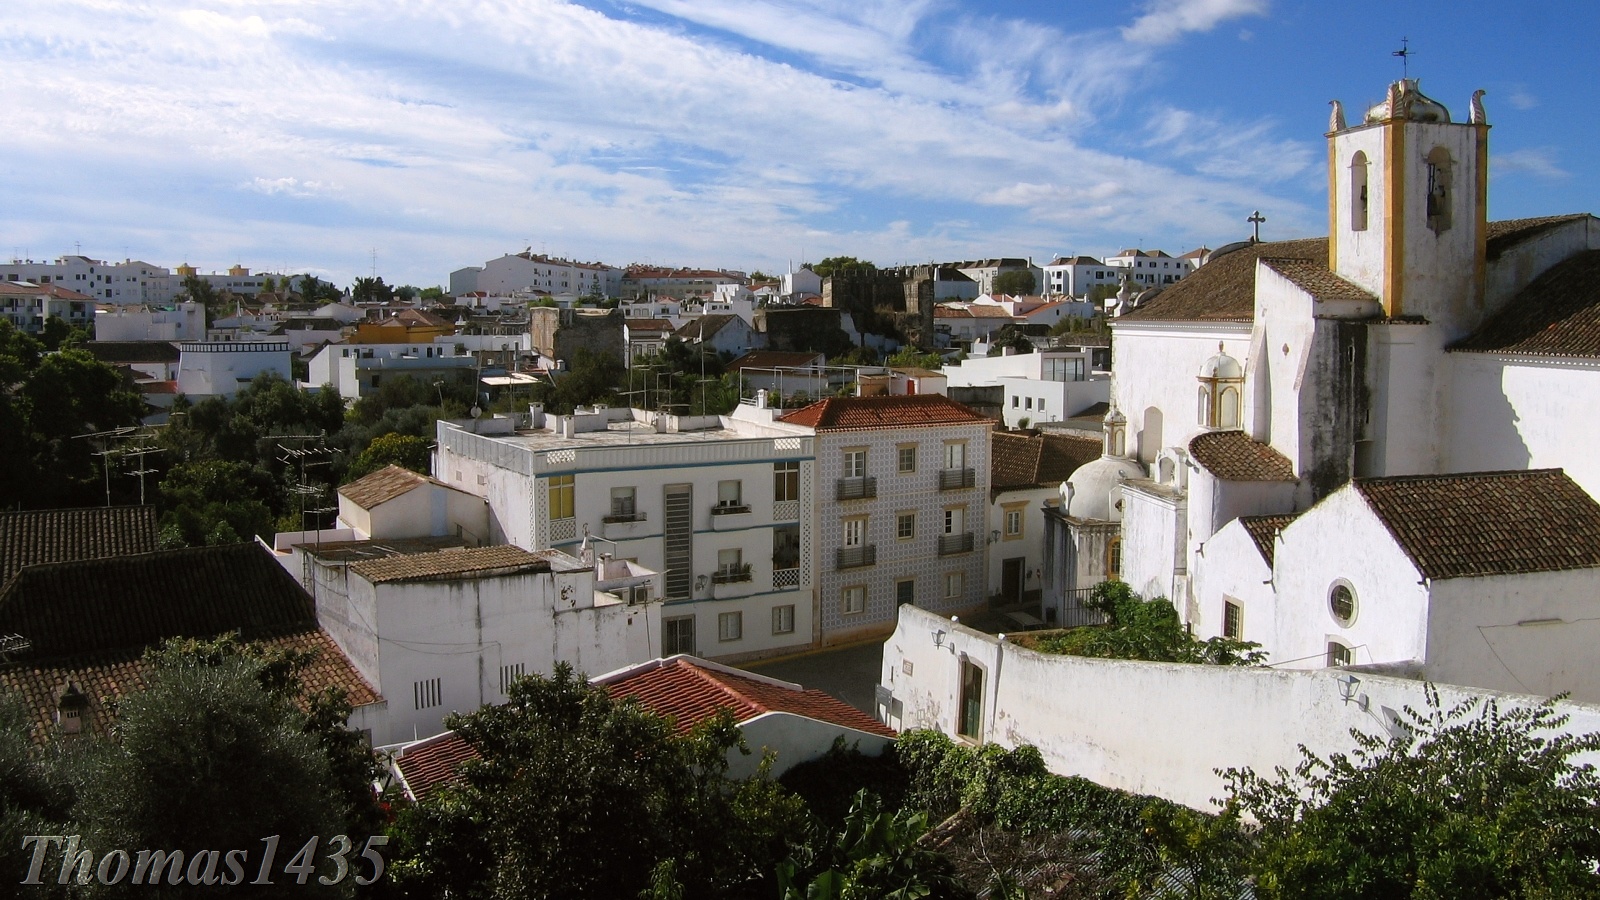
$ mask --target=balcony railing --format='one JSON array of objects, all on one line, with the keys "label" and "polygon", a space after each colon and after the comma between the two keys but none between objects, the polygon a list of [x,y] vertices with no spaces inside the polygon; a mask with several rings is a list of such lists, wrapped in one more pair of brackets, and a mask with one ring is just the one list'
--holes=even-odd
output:
[{"label": "balcony railing", "polygon": [[844,569],[855,568],[874,565],[876,561],[876,545],[865,545],[863,546],[838,548],[837,553],[837,569]]},{"label": "balcony railing", "polygon": [[615,512],[610,515],[604,516],[602,520],[603,524],[619,524],[645,521],[647,517],[645,512],[641,511],[635,512],[630,511],[626,512]]},{"label": "balcony railing", "polygon": [[749,513],[751,509],[750,505],[725,502],[720,502],[711,508],[712,515],[727,515]]},{"label": "balcony railing", "polygon": [[836,497],[839,501],[876,498],[876,478],[873,476],[843,477],[838,480]]},{"label": "balcony railing", "polygon": [[751,568],[749,564],[718,569],[712,576],[712,584],[729,584],[752,581]]},{"label": "balcony railing", "polygon": [[797,521],[800,517],[800,504],[798,500],[776,501],[773,506],[773,520],[780,522]]},{"label": "balcony railing", "polygon": [[800,572],[798,567],[791,568],[773,569],[773,588],[777,590],[797,587],[800,582],[799,578]]},{"label": "balcony railing", "polygon": [[974,542],[972,532],[953,534],[945,534],[940,536],[939,541],[938,553],[942,556],[968,552],[972,551]]},{"label": "balcony railing", "polygon": [[975,471],[972,467],[965,468],[953,468],[941,470],[939,474],[939,490],[945,490],[969,489],[975,487]]}]

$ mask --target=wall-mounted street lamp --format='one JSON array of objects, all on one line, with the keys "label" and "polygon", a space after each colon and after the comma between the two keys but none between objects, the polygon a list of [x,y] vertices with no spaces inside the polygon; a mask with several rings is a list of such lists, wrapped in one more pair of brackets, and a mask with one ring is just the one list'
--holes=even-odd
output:
[{"label": "wall-mounted street lamp", "polygon": [[944,645],[946,636],[946,632],[942,629],[936,629],[931,632],[935,648],[942,648]]}]

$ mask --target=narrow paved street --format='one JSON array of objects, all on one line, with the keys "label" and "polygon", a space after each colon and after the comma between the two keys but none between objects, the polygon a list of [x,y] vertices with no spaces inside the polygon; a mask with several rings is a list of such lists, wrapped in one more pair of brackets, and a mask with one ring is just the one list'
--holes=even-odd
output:
[{"label": "narrow paved street", "polygon": [[883,644],[880,639],[839,649],[828,649],[798,656],[751,663],[740,667],[763,675],[797,683],[803,687],[819,689],[869,714],[874,714],[874,689],[879,679]]}]

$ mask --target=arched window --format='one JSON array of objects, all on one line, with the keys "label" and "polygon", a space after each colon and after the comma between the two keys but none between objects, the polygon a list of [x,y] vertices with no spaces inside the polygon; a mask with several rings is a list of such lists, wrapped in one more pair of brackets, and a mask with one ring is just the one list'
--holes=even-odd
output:
[{"label": "arched window", "polygon": [[1211,404],[1211,390],[1209,385],[1203,383],[1199,388],[1198,397],[1198,423],[1203,427],[1213,426]]},{"label": "arched window", "polygon": [[1437,146],[1427,155],[1427,189],[1426,206],[1427,226],[1438,235],[1451,227],[1453,197],[1452,184],[1453,164],[1447,149]]},{"label": "arched window", "polygon": [[1218,425],[1222,428],[1238,428],[1240,423],[1239,408],[1239,391],[1235,388],[1231,386],[1223,388],[1219,401],[1218,418]]},{"label": "arched window", "polygon": [[1122,557],[1121,537],[1119,536],[1110,538],[1107,547],[1106,573],[1109,580],[1120,580]]},{"label": "arched window", "polygon": [[1350,191],[1351,229],[1358,232],[1367,230],[1369,201],[1368,182],[1368,161],[1364,152],[1359,151],[1353,156],[1350,166]]}]

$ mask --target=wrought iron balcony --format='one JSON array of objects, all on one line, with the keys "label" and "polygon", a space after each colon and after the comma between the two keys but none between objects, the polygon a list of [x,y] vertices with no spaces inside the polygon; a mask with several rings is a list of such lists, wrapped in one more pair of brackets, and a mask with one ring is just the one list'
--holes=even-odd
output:
[{"label": "wrought iron balcony", "polygon": [[938,553],[942,556],[968,552],[972,551],[974,543],[972,532],[940,535]]},{"label": "wrought iron balcony", "polygon": [[838,548],[837,553],[837,568],[842,570],[874,565],[876,561],[876,547],[872,544],[862,546]]},{"label": "wrought iron balcony", "polygon": [[942,469],[939,474],[939,490],[945,490],[969,489],[975,487],[975,471],[972,467],[965,468]]},{"label": "wrought iron balcony", "polygon": [[876,498],[876,478],[873,476],[843,477],[838,480],[836,497],[839,501]]}]

